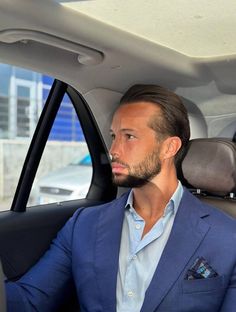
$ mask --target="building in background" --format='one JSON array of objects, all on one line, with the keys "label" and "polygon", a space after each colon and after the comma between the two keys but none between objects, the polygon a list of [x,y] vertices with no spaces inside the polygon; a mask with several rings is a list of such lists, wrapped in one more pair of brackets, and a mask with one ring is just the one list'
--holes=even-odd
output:
[{"label": "building in background", "polygon": [[[32,137],[33,134],[44,104],[46,100],[53,82],[53,78],[41,74],[5,64],[0,64],[0,139],[8,139],[27,138]],[[77,117],[75,111],[72,106],[69,98],[65,95],[63,102],[52,130],[50,134],[49,140],[64,141],[84,141],[84,137]]]}]

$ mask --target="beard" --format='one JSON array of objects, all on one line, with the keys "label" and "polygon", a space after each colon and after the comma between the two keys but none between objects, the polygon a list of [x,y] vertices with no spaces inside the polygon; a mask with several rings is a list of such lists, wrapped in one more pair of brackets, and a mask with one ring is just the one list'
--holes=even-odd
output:
[{"label": "beard", "polygon": [[113,162],[119,163],[123,165],[128,169],[128,173],[127,175],[117,174],[113,174],[113,183],[117,186],[133,188],[143,186],[150,182],[150,180],[160,173],[161,169],[161,164],[159,156],[159,151],[157,150],[158,151],[153,151],[152,154],[148,155],[145,159],[138,164],[132,167],[131,167],[127,164],[122,162],[117,159],[112,159],[112,163]]}]

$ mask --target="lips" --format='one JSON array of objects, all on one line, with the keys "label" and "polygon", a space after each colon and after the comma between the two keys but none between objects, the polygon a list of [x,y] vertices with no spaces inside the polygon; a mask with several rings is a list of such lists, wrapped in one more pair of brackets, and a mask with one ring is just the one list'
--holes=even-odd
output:
[{"label": "lips", "polygon": [[126,169],[126,166],[123,165],[119,163],[114,162],[113,164],[112,162],[112,172],[115,174],[119,174],[123,173],[124,169]]}]

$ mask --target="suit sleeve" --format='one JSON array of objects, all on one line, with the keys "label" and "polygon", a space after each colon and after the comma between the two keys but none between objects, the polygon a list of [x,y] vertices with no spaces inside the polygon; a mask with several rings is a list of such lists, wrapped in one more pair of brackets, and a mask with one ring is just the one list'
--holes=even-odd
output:
[{"label": "suit sleeve", "polygon": [[78,217],[82,210],[80,208],[58,233],[57,237],[52,243],[49,250],[44,255],[22,278],[15,282],[6,282],[5,286],[7,299],[7,311],[12,312],[43,311],[41,312],[54,311],[63,302],[66,295],[71,289],[73,284],[71,258],[71,250],[74,226]]},{"label": "suit sleeve", "polygon": [[227,289],[226,294],[224,298],[222,306],[220,310],[220,312],[235,312],[236,310],[236,267],[235,267],[229,284]]}]

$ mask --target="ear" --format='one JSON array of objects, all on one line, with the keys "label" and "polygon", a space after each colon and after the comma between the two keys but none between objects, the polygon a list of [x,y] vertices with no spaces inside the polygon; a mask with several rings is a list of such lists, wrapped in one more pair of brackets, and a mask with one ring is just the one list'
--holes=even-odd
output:
[{"label": "ear", "polygon": [[175,156],[181,147],[182,145],[181,139],[179,137],[175,136],[173,137],[168,137],[163,143],[163,153],[164,159],[167,159]]}]

